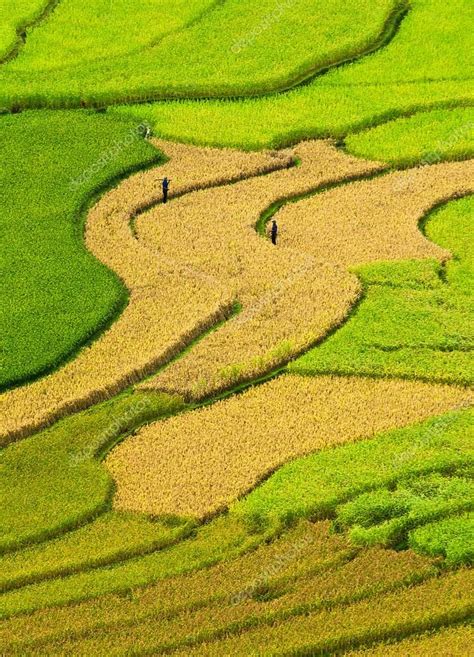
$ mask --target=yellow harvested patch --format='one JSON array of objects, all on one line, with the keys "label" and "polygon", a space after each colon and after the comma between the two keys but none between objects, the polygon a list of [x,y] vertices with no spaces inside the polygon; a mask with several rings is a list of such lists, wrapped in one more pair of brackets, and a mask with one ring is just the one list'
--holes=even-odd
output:
[{"label": "yellow harvested patch", "polygon": [[[138,236],[165,258],[177,253],[191,266],[207,272],[227,286],[243,304],[243,313],[203,340],[185,356],[141,387],[180,394],[187,398],[199,399],[244,380],[248,380],[298,354],[340,323],[359,293],[358,282],[348,272],[348,267],[371,261],[434,257],[444,261],[450,254],[427,240],[418,229],[418,221],[437,202],[473,190],[474,161],[441,164],[388,175],[369,181],[353,183],[284,207],[276,216],[281,233],[277,248],[253,234],[254,225],[261,213],[275,198],[303,192],[319,183],[354,173],[357,165],[341,155],[333,160],[327,174],[332,146],[326,142],[307,142],[294,149],[303,161],[301,167],[246,181],[218,190],[197,192],[180,199],[168,210],[157,208],[139,219]],[[376,169],[378,165],[360,162],[364,171]]]},{"label": "yellow harvested patch", "polygon": [[278,212],[276,217],[281,227],[285,243],[318,259],[348,267],[379,260],[394,260],[432,258],[444,261],[450,256],[449,252],[428,241],[419,229],[419,221],[435,204],[453,197],[474,191],[474,159],[464,162],[443,163],[390,174],[368,181],[360,181],[284,207]]},{"label": "yellow harvested patch", "polygon": [[[242,341],[231,351],[246,358],[246,375],[252,375],[300,350],[343,318],[359,289],[356,278],[332,265],[315,265],[312,260],[292,252],[288,255],[278,254],[255,234],[252,197],[239,208],[247,218],[247,229],[234,236],[230,230],[219,231],[213,221],[208,222],[201,244],[211,249],[209,263],[189,257],[197,243],[199,226],[193,226],[193,214],[183,218],[184,231],[179,233],[173,223],[181,211],[183,200],[179,199],[147,215],[147,221],[162,221],[172,246],[165,254],[145,237],[137,241],[131,229],[131,220],[140,209],[161,198],[161,179],[167,175],[171,180],[171,197],[195,189],[282,169],[254,181],[261,190],[261,210],[278,196],[376,167],[340,153],[327,142],[306,142],[292,151],[253,153],[168,144],[157,140],[156,145],[173,158],[162,167],[135,175],[104,196],[89,213],[86,229],[86,244],[93,254],[118,274],[131,292],[128,307],[112,327],[90,346],[82,350],[75,359],[53,373],[31,384],[0,395],[0,445],[43,426],[66,414],[101,400],[146,376],[168,361],[207,328],[229,315],[241,287],[235,283],[241,277],[247,281],[256,278],[244,299],[247,306],[252,297],[258,306],[249,308],[250,316],[239,318],[238,335]],[[239,245],[220,256],[229,263],[222,269],[211,266],[213,252],[224,247],[221,238],[223,232]],[[214,198],[226,198],[221,189],[210,190],[200,211],[213,217]],[[235,373],[232,369],[218,374],[220,388],[232,380]],[[294,153],[303,156],[307,165],[289,169]],[[300,315],[307,305],[312,298],[310,322],[302,322]],[[216,367],[221,370],[229,364],[229,352],[224,351]],[[282,288],[274,286],[275,273],[288,277]],[[251,337],[256,325],[263,325],[257,341]],[[266,291],[271,295],[270,303],[261,303]],[[188,204],[193,207],[195,194],[190,194]],[[240,182],[228,188],[237,189]]]},{"label": "yellow harvested patch", "polygon": [[469,393],[459,388],[415,382],[328,377],[309,378],[286,375],[230,399],[146,427],[113,450],[105,462],[117,485],[115,504],[116,508],[138,511],[157,515],[166,513],[202,517],[221,509],[256,485],[261,478],[288,460],[313,451],[371,436],[381,431],[406,425],[450,409],[469,397]]}]

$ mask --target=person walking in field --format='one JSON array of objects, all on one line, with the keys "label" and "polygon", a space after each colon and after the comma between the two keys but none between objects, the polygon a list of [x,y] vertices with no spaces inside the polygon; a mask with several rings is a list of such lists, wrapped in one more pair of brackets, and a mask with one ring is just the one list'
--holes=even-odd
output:
[{"label": "person walking in field", "polygon": [[277,241],[278,229],[277,223],[275,219],[272,220],[271,235],[271,240],[273,245],[276,245]]},{"label": "person walking in field", "polygon": [[162,181],[162,183],[163,203],[167,203],[169,186],[169,180],[166,176]]}]

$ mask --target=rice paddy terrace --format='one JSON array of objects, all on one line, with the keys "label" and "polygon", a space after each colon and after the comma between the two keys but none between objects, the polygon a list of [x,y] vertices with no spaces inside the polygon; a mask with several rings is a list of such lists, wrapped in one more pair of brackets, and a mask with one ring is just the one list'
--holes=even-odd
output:
[{"label": "rice paddy terrace", "polygon": [[[174,655],[181,656],[342,655],[346,657],[467,656],[474,652],[473,616],[474,496],[473,464],[474,304],[473,298],[474,128],[473,4],[467,0],[147,0],[139,3],[122,0],[0,0],[1,257],[0,322],[0,655]],[[163,203],[162,179],[170,179],[168,203]],[[275,245],[269,237],[272,221],[279,227]]]}]

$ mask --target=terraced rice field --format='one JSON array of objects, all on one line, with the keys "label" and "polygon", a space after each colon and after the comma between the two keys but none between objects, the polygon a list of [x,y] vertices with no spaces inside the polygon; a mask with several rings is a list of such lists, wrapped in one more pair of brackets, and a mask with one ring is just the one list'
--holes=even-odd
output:
[{"label": "terraced rice field", "polygon": [[[474,116],[471,1],[465,0],[327,0],[227,0],[157,1],[0,0],[0,151],[2,156],[0,212],[0,655],[167,655],[231,657],[243,655],[464,656],[474,654],[472,565],[474,554],[473,412],[474,274],[473,244]],[[163,178],[169,179],[169,198],[163,203]]]}]

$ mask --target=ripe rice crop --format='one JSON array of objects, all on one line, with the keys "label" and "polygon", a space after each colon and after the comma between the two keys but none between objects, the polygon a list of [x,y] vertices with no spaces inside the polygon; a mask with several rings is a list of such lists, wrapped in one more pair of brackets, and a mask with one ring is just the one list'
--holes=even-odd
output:
[{"label": "ripe rice crop", "polygon": [[[99,630],[123,624],[132,617],[136,622],[151,618],[165,618],[177,612],[182,613],[202,606],[213,607],[216,603],[228,605],[249,599],[262,585],[275,582],[295,584],[299,578],[321,572],[326,572],[351,559],[356,552],[348,544],[344,536],[329,533],[329,522],[310,523],[306,521],[302,521],[272,542],[262,544],[254,551],[193,573],[163,580],[145,588],[135,590],[133,596],[107,595],[71,606],[39,610],[27,616],[17,616],[0,623],[0,645],[12,644],[23,646],[47,640],[80,636],[86,630]],[[422,560],[413,563],[424,564]]]},{"label": "ripe rice crop", "polygon": [[[193,572],[235,558],[276,537],[293,519],[333,517],[338,505],[366,490],[391,485],[407,477],[415,478],[424,473],[453,471],[467,464],[471,457],[472,411],[460,409],[428,420],[423,423],[331,449],[326,449],[287,463],[247,496],[231,505],[229,513],[197,528],[194,540],[181,542],[169,549],[90,571],[86,570],[70,576],[39,582],[19,590],[5,593],[1,598],[1,615],[6,616],[87,599],[113,592],[125,592],[131,587],[144,586],[162,579]],[[53,434],[57,444],[33,438],[10,447],[5,453],[22,452],[30,445],[34,448],[27,459],[12,458],[4,488],[11,491],[2,514],[10,531],[29,523],[30,530],[53,526],[56,530],[77,522],[74,512],[90,517],[98,505],[103,508],[101,481],[109,481],[103,468],[94,460],[80,468],[68,467],[67,454],[90,441],[95,441],[95,432],[100,431],[94,413],[85,412],[62,422],[43,434]],[[39,563],[48,552],[47,542],[37,553]],[[63,542],[59,537],[59,553],[70,541],[66,535]],[[62,454],[61,449],[66,452],[57,468],[53,465]],[[15,475],[18,470],[23,474],[18,487]],[[89,553],[76,556],[87,562]],[[159,408],[166,399],[156,399]],[[17,499],[28,500],[19,506]],[[20,507],[20,517],[13,511]],[[324,552],[318,545],[317,554]]]},{"label": "ripe rice crop", "polygon": [[178,258],[164,262],[133,238],[130,227],[130,219],[143,203],[157,201],[161,196],[160,178],[166,175],[179,182],[174,183],[174,193],[181,193],[200,185],[212,184],[290,165],[291,157],[288,153],[245,154],[234,151],[218,151],[156,142],[172,157],[171,162],[158,169],[138,174],[108,193],[89,213],[86,231],[86,243],[93,254],[115,270],[130,290],[129,304],[123,313],[107,332],[79,354],[77,358],[55,372],[29,385],[15,389],[0,396],[0,442],[6,442],[47,424],[61,416],[111,395],[157,369],[209,326],[227,316],[233,306],[233,298],[222,288],[191,271],[184,271]]},{"label": "ripe rice crop", "polygon": [[217,657],[225,654],[234,657],[247,657],[265,654],[273,655],[290,653],[305,655],[329,654],[335,650],[350,649],[361,644],[390,639],[403,638],[407,635],[432,629],[451,623],[467,620],[472,613],[472,590],[474,575],[471,570],[462,570],[456,573],[437,578],[406,589],[378,597],[375,604],[371,599],[343,607],[291,619],[266,627],[256,628],[232,638],[225,638],[220,641],[201,645],[192,650],[188,648],[174,654],[192,657]]},{"label": "ripe rice crop", "polygon": [[465,400],[466,391],[452,387],[399,381],[380,381],[365,379],[320,377],[315,379],[286,375],[250,390],[237,397],[148,426],[114,449],[106,459],[106,464],[117,485],[115,504],[117,508],[156,514],[167,513],[202,517],[225,507],[233,500],[247,491],[266,475],[286,461],[309,452],[372,435],[376,432],[411,423],[448,409]]},{"label": "ripe rice crop", "polygon": [[426,262],[426,269],[420,269],[420,262],[413,261],[377,263],[357,269],[366,290],[363,301],[347,323],[325,341],[289,365],[291,371],[308,374],[329,373],[421,378],[441,382],[471,386],[474,381],[473,355],[474,335],[474,309],[471,298],[474,281],[471,230],[474,196],[469,196],[461,199],[453,200],[423,217],[422,223],[427,237],[451,252],[452,257],[441,266],[434,261]]},{"label": "ripe rice crop", "polygon": [[438,654],[444,657],[465,657],[471,653],[474,646],[474,627],[470,624],[444,628],[417,636],[408,638],[392,644],[387,643],[379,644],[372,648],[357,650],[344,653],[344,657],[433,657]]},{"label": "ripe rice crop", "polygon": [[[354,278],[344,276],[343,268],[370,261],[425,258],[448,259],[449,252],[429,242],[418,229],[418,223],[425,212],[440,200],[470,191],[474,186],[468,182],[470,172],[474,174],[474,160],[463,163],[450,163],[421,168],[349,184],[286,206],[275,215],[281,232],[281,245],[278,249],[251,237],[252,223],[268,202],[261,189],[270,179],[275,189],[299,174],[299,168],[275,174],[267,180],[253,180],[220,190],[220,194],[212,194],[212,213],[208,209],[210,192],[198,192],[178,201],[167,221],[160,221],[163,211],[157,210],[142,217],[137,226],[140,237],[166,257],[176,249],[176,240],[183,243],[183,251],[189,251],[186,237],[190,222],[193,226],[192,251],[182,254],[191,266],[211,272],[219,280],[228,280],[243,306],[243,313],[204,339],[192,350],[152,380],[142,385],[143,389],[158,389],[198,399],[257,376],[298,354],[340,323],[359,291]],[[244,226],[249,237],[241,244],[237,236]],[[297,261],[290,249],[299,252]],[[306,262],[299,253],[309,254]],[[252,210],[247,207],[248,199],[252,201]]]},{"label": "ripe rice crop", "polygon": [[300,166],[218,189],[199,191],[178,199],[168,207],[160,206],[139,217],[136,226],[139,241],[153,249],[160,259],[179,258],[192,270],[201,271],[225,287],[243,307],[242,312],[218,330],[208,335],[186,355],[174,363],[156,378],[142,385],[142,389],[157,389],[176,392],[188,398],[200,398],[257,376],[285,362],[322,337],[341,322],[361,291],[357,279],[336,264],[306,257],[293,250],[283,233],[278,249],[258,236],[254,228],[261,214],[274,202],[350,176],[362,175],[381,168],[379,164],[356,160],[337,151],[330,142],[304,142],[293,150],[301,160]]},{"label": "ripe rice crop", "polygon": [[[234,634],[257,625],[267,626],[272,622],[365,598],[373,598],[382,592],[436,575],[436,568],[427,560],[408,552],[395,554],[380,550],[370,550],[356,556],[351,560],[320,572],[317,567],[317,552],[313,551],[315,557],[314,570],[303,573],[297,578],[269,578],[262,582],[257,581],[253,589],[240,595],[238,579],[228,579],[227,596],[223,599],[209,596],[214,586],[210,577],[201,590],[201,600],[197,599],[191,607],[187,594],[186,580],[180,580],[181,588],[174,613],[151,615],[141,620],[129,615],[127,621],[87,632],[87,636],[70,637],[45,644],[48,654],[90,654],[126,654],[128,649],[158,651],[165,648],[177,648],[181,645],[191,646],[226,632]],[[177,589],[178,581],[173,584]]]},{"label": "ripe rice crop", "polygon": [[285,243],[301,251],[306,252],[321,260],[348,266],[354,266],[378,260],[384,261],[423,258],[447,259],[450,253],[428,241],[418,228],[419,221],[434,206],[450,198],[474,192],[474,159],[464,162],[442,163],[389,174],[369,181],[361,181],[303,200],[296,204],[288,204],[277,213],[276,218],[285,234]]}]

